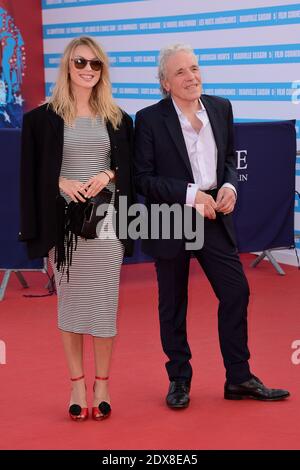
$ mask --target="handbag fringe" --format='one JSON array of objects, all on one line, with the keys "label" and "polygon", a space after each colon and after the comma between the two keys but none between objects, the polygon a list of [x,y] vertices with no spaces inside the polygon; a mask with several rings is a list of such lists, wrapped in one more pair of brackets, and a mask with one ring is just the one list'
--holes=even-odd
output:
[{"label": "handbag fringe", "polygon": [[64,272],[66,272],[67,278],[67,282],[69,282],[70,266],[72,265],[73,253],[77,249],[78,237],[77,235],[73,233],[70,227],[70,219],[68,216],[68,210],[67,212],[68,205],[66,201],[63,196],[59,195],[56,200],[56,239],[54,261],[56,263],[57,271],[61,272],[61,276],[59,284],[61,284],[61,282]]}]

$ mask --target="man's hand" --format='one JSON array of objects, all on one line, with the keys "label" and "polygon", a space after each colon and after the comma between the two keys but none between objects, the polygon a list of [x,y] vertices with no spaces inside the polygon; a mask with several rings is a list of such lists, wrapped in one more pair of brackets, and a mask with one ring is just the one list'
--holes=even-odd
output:
[{"label": "man's hand", "polygon": [[204,217],[206,217],[209,219],[215,219],[216,217],[216,213],[217,205],[215,201],[211,195],[205,193],[205,192],[198,190],[196,194],[195,203],[195,207],[198,212]]},{"label": "man's hand", "polygon": [[229,214],[233,211],[236,201],[236,195],[233,189],[232,189],[228,187],[222,187],[218,192],[216,201],[217,205],[216,209],[218,212],[222,212],[225,215]]}]

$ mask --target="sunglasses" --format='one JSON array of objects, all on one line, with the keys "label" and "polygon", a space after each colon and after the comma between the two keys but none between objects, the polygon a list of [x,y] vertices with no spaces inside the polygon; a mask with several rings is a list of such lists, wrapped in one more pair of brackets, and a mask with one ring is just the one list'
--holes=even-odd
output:
[{"label": "sunglasses", "polygon": [[100,60],[96,59],[88,60],[84,58],[73,58],[75,59],[71,59],[74,63],[75,68],[78,69],[84,69],[87,65],[89,63],[92,70],[95,71],[100,71],[102,68],[103,63]]}]

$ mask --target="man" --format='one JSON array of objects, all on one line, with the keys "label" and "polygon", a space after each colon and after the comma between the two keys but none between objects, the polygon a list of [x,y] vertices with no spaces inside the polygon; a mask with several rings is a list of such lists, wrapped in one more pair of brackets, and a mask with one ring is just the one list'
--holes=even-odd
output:
[{"label": "man", "polygon": [[[138,192],[145,196],[147,205],[158,203],[189,205],[197,208],[202,204],[204,219],[204,246],[192,252],[203,269],[219,301],[218,318],[219,340],[226,372],[224,398],[234,400],[248,397],[263,400],[279,400],[290,396],[288,391],[268,388],[256,377],[251,374],[248,362],[250,356],[247,344],[247,309],[249,294],[248,284],[238,257],[231,214],[235,206],[237,182],[236,165],[233,147],[233,120],[231,104],[227,99],[201,94],[201,79],[197,58],[189,46],[178,44],[161,50],[159,65],[159,80],[165,98],[156,104],[139,111],[136,116],[136,140],[135,179]],[[159,309],[161,338],[163,349],[169,359],[166,365],[170,383],[166,401],[170,408],[186,408],[189,404],[189,395],[192,376],[191,357],[186,328],[188,275],[191,252],[186,249],[185,240],[173,238],[169,240],[160,238],[143,240],[143,250],[155,259],[159,291]]]}]

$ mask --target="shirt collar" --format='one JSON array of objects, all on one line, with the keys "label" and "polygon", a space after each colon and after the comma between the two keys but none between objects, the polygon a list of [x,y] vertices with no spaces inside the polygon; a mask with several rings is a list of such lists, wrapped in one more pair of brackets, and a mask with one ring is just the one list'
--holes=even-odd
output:
[{"label": "shirt collar", "polygon": [[[208,125],[209,121],[208,115],[203,103],[199,97],[200,106],[201,104],[201,109],[198,110],[196,114],[199,120],[201,120],[204,128]],[[182,126],[187,127],[191,126],[187,118],[184,114],[176,104],[173,98],[172,97],[172,101],[177,114],[180,122]]]},{"label": "shirt collar", "polygon": [[[181,117],[185,117],[184,113],[183,113],[177,105],[174,99],[171,97],[174,107],[179,118]],[[198,110],[196,114],[198,115],[203,112],[205,111],[206,113],[206,110],[203,104],[203,103],[199,97],[199,102],[201,107],[202,108]]]}]

